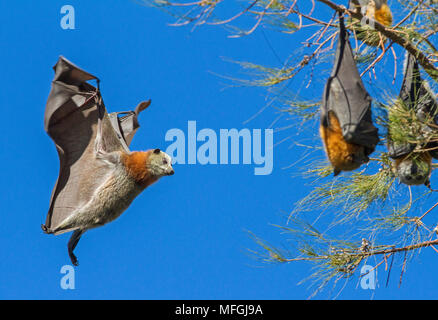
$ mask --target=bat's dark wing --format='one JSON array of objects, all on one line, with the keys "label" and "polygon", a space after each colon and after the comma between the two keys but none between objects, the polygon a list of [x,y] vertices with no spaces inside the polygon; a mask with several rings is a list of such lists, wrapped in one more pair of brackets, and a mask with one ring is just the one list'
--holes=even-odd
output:
[{"label": "bat's dark wing", "polygon": [[379,140],[378,134],[378,130],[374,125],[372,121],[371,104],[371,99],[363,84],[355,62],[349,40],[347,31],[342,17],[340,17],[340,34],[336,53],[336,57],[332,73],[326,84],[321,109],[321,117],[322,125],[328,126],[328,114],[330,111],[334,112],[338,119],[342,130],[344,139],[348,142],[364,146],[366,151],[367,155],[372,153]]},{"label": "bat's dark wing", "polygon": [[394,158],[394,159],[399,158],[411,153],[415,148],[416,146],[417,145],[408,143],[404,144],[397,144],[393,143],[389,138],[388,143],[388,153],[389,157]]},{"label": "bat's dark wing", "polygon": [[417,114],[420,118],[420,120],[425,120],[425,117],[430,116],[435,116],[438,108],[438,103],[426,82],[421,78],[419,66],[417,59],[412,54],[408,54],[405,63],[405,73],[399,97],[401,98],[403,102],[411,108],[415,109]]},{"label": "bat's dark wing", "polygon": [[[55,76],[46,106],[44,124],[46,131],[55,143],[60,160],[60,170],[58,179],[52,193],[49,209],[44,230],[50,233],[55,228],[76,209],[87,203],[91,198],[94,192],[107,178],[108,168],[103,161],[96,157],[96,146],[99,145],[100,150],[104,152],[123,151],[129,152],[128,147],[135,131],[138,127],[137,112],[128,113],[127,118],[119,118],[117,114],[108,115],[98,89],[85,81],[92,80],[100,81],[94,76],[79,68],[61,56],[54,68]],[[111,122],[110,117],[115,118]]]},{"label": "bat's dark wing", "polygon": [[[411,54],[407,53],[404,70],[404,76],[399,96],[400,101],[407,109],[414,109],[417,116],[420,121],[427,122],[431,121],[437,124],[438,103],[430,89],[426,81],[422,79],[417,59]],[[388,149],[389,157],[398,158],[407,155],[415,149],[416,145],[408,143],[404,144],[394,144],[389,138]],[[438,147],[438,143],[431,143],[425,148],[430,149]],[[433,157],[438,158],[438,150],[433,150],[430,152]],[[436,129],[425,126],[424,131],[432,130],[436,130]]]}]

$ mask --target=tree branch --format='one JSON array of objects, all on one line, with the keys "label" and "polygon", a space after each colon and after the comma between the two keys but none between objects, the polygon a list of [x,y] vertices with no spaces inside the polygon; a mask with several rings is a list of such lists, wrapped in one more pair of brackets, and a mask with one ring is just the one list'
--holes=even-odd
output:
[{"label": "tree branch", "polygon": [[[415,56],[420,64],[429,75],[436,81],[438,81],[438,69],[430,61],[423,52],[419,49],[411,42],[407,39],[399,35],[397,32],[390,28],[387,28],[383,25],[376,21],[374,21],[374,26],[376,30],[380,32],[387,37],[404,48],[410,53]],[[338,12],[350,15],[350,16],[359,20],[362,20],[364,17],[361,12],[357,11],[353,11],[348,9],[341,5],[338,5],[329,0],[317,0],[327,5]]]}]

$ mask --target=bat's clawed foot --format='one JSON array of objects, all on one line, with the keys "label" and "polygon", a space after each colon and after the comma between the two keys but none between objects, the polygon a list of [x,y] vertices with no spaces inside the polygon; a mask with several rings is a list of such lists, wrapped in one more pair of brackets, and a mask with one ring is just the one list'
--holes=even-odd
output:
[{"label": "bat's clawed foot", "polygon": [[68,253],[72,263],[74,266],[78,266],[79,264],[77,258],[74,254],[73,252],[81,236],[85,231],[80,229],[78,229],[74,231],[68,243]]},{"label": "bat's clawed foot", "polygon": [[69,256],[73,265],[76,266],[78,266],[79,265],[77,257],[72,253],[74,252],[69,252]]},{"label": "bat's clawed foot", "polygon": [[434,189],[431,188],[431,185],[430,180],[427,180],[424,184],[430,191],[434,192],[438,192],[438,190]]}]

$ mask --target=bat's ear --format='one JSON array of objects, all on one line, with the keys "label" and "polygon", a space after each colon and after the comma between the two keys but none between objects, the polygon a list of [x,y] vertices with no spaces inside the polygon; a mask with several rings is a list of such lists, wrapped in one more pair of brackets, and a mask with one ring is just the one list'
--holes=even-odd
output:
[{"label": "bat's ear", "polygon": [[336,176],[340,174],[341,172],[341,170],[335,168],[334,171],[334,176]]},{"label": "bat's ear", "polygon": [[155,153],[153,154],[158,154],[162,151],[158,148],[153,151]]}]

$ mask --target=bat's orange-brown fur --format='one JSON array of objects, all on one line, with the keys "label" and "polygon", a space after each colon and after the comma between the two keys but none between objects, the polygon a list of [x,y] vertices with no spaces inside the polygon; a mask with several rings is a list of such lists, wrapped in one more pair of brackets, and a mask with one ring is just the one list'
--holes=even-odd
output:
[{"label": "bat's orange-brown fur", "polygon": [[[359,4],[355,5],[358,11],[363,11],[360,9],[366,9],[365,15],[370,18],[373,19],[386,27],[391,27],[393,19],[392,17],[392,13],[388,5],[386,0],[368,0],[365,4],[361,4],[366,7],[361,8]],[[383,40],[385,43],[386,39],[383,35],[379,35],[379,39],[375,39],[367,30],[362,30],[358,29],[356,33],[358,39],[363,41],[367,44],[371,46],[379,46]]]},{"label": "bat's orange-brown fur", "polygon": [[391,11],[389,7],[385,2],[380,8],[375,10],[374,18],[380,23],[388,27],[392,25],[392,15]]},{"label": "bat's orange-brown fur", "polygon": [[356,161],[356,155],[363,155],[364,149],[362,146],[346,142],[343,136],[339,121],[335,114],[330,111],[328,115],[328,126],[320,125],[320,134],[324,144],[327,155],[334,169],[335,175],[336,175],[342,171],[350,171],[356,169],[361,165],[361,161]]},{"label": "bat's orange-brown fur", "polygon": [[122,162],[124,165],[126,170],[131,177],[138,183],[142,185],[148,186],[157,181],[159,179],[155,176],[152,176],[148,166],[150,156],[153,150],[148,150],[150,151],[142,152],[140,151],[122,155]]},{"label": "bat's orange-brown fur", "polygon": [[366,5],[366,10],[365,15],[370,18],[372,18],[379,22],[381,24],[387,27],[391,26],[393,18],[392,17],[392,13],[388,5],[386,0],[369,0],[367,4]]}]

